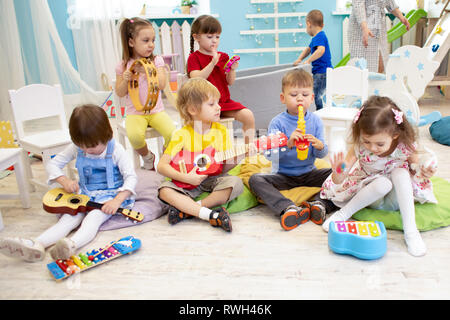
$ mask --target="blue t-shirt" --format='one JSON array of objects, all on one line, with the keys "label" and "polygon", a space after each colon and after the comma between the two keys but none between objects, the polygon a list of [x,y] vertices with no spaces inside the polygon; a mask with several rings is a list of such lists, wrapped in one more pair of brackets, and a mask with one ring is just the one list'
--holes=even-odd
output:
[{"label": "blue t-shirt", "polygon": [[[278,152],[265,155],[268,160],[272,161],[272,173],[279,173],[290,176],[299,176],[309,172],[313,169],[315,169],[314,163],[316,158],[324,158],[328,153],[328,148],[324,138],[324,129],[322,121],[317,115],[311,112],[307,111],[304,117],[305,123],[305,132],[314,136],[324,144],[324,147],[321,151],[316,149],[310,145],[309,147],[307,160],[299,160],[297,157],[297,152],[295,147],[285,152]],[[269,133],[283,132],[289,138],[294,130],[296,130],[297,126],[298,116],[292,115],[286,111],[273,118],[269,125],[268,132]]]},{"label": "blue t-shirt", "polygon": [[312,62],[312,74],[322,73],[326,73],[326,69],[329,67],[332,68],[331,59],[331,55],[328,40],[326,36],[324,31],[322,30],[313,37],[309,45],[311,52],[311,56],[315,52],[318,46],[322,46],[325,47],[325,51],[323,55],[318,59]]}]

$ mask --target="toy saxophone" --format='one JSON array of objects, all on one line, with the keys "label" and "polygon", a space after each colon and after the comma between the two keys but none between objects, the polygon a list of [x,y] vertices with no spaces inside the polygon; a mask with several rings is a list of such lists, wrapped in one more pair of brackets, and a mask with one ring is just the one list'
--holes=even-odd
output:
[{"label": "toy saxophone", "polygon": [[[297,152],[297,158],[300,160],[304,160],[307,158],[309,149],[309,142],[305,139],[299,139],[294,143],[296,144]],[[303,106],[299,104],[298,109],[298,115],[297,128],[299,129],[304,136],[305,132],[305,123],[303,110]]]}]

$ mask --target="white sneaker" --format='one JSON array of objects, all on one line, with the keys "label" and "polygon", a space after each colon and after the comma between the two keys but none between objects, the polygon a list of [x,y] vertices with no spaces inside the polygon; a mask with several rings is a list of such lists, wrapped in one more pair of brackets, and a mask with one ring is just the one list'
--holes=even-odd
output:
[{"label": "white sneaker", "polygon": [[17,238],[4,238],[0,240],[0,252],[7,256],[18,258],[28,262],[34,262],[43,260],[45,256],[45,249],[41,243],[29,239]]},{"label": "white sneaker", "polygon": [[141,157],[143,158],[143,168],[147,170],[154,170],[155,155],[150,151],[149,151],[147,155],[145,157]]},{"label": "white sneaker", "polygon": [[71,239],[67,238],[61,238],[50,251],[50,254],[53,259],[56,260],[60,259],[65,260],[69,259],[70,257],[76,253],[76,248],[75,244]]}]

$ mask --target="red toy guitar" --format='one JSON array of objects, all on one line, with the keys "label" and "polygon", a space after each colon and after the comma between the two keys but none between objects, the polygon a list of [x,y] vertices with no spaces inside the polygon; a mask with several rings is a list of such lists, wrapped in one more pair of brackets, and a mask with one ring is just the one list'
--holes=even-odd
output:
[{"label": "red toy guitar", "polygon": [[[248,150],[249,144],[236,146],[229,150],[221,152],[217,152],[213,147],[208,147],[201,151],[193,152],[182,150],[171,159],[170,165],[176,170],[183,173],[188,173],[195,167],[197,167],[197,174],[213,176],[221,173],[223,168],[223,162],[229,159],[245,154]],[[277,133],[262,137],[253,143],[259,152],[273,149],[279,149],[281,152],[286,151],[288,137],[283,133],[279,132]],[[174,180],[171,181],[179,187],[190,190],[198,186]]]}]

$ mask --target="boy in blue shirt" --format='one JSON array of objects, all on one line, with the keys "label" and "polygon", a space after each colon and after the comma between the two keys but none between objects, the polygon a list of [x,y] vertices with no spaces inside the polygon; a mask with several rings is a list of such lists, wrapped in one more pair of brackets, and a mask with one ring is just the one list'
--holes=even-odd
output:
[{"label": "boy in blue shirt", "polygon": [[327,37],[323,29],[323,16],[320,10],[311,10],[306,17],[307,33],[313,37],[309,45],[300,55],[293,65],[297,65],[311,53],[311,56],[303,63],[308,64],[312,64],[312,70],[314,81],[314,90],[316,110],[322,109],[323,107],[322,97],[326,88],[326,72],[327,68],[333,68],[331,62],[331,55]]},{"label": "boy in blue shirt", "polygon": [[[313,78],[309,73],[301,69],[295,69],[286,73],[282,80],[282,91],[280,95],[281,102],[286,105],[287,110],[273,118],[269,125],[268,133],[282,132],[289,138],[287,143],[288,151],[270,154],[265,156],[272,161],[272,174],[266,174],[259,173],[251,176],[249,180],[249,187],[255,195],[264,201],[266,205],[280,217],[281,226],[286,230],[291,230],[311,219],[316,225],[324,222],[326,213],[336,209],[331,201],[321,199],[318,193],[311,202],[303,202],[298,208],[293,201],[281,195],[280,190],[285,190],[300,186],[319,187],[332,172],[329,168],[317,170],[314,164],[315,158],[324,158],[328,152],[328,148],[324,140],[323,124],[320,118],[312,112],[308,110],[314,98],[313,87]],[[295,141],[302,137],[310,142],[307,159],[303,160],[298,160]],[[305,125],[305,136],[297,127],[299,105],[303,105]]]}]

